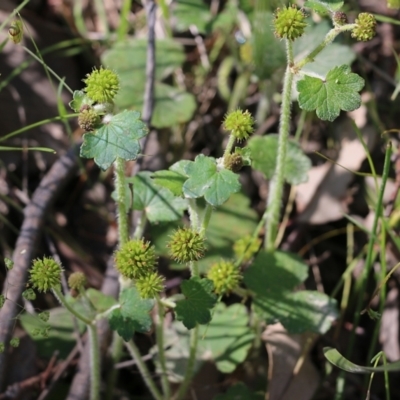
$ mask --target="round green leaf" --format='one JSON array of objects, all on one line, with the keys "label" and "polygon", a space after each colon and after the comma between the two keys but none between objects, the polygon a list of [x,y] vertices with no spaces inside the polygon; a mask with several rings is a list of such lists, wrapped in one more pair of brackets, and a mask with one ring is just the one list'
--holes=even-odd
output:
[{"label": "round green leaf", "polygon": [[[117,42],[108,50],[104,52],[101,58],[104,65],[118,73],[121,83],[121,88],[128,85],[132,88],[138,84],[143,90],[146,80],[146,74],[147,52],[148,43],[147,39],[133,39],[133,40],[122,42]],[[164,39],[160,40],[156,40],[156,55],[155,76],[156,80],[164,79],[176,69],[180,67],[185,60],[185,56],[182,45],[171,39]]]},{"label": "round green leaf", "polygon": [[[251,152],[252,166],[255,169],[260,171],[265,175],[267,179],[271,179],[275,170],[278,145],[278,135],[270,135],[261,137],[255,136],[250,139],[248,145]],[[298,144],[292,141],[288,142],[286,159],[284,167],[284,177],[287,182],[293,185],[297,185],[308,180],[308,172],[311,167],[311,161],[303,152]]]},{"label": "round green leaf", "polygon": [[127,161],[134,160],[138,157],[140,150],[139,139],[143,137],[148,133],[146,125],[140,119],[140,113],[135,111],[128,111],[126,110],[112,117],[108,123],[104,125],[94,133],[86,133],[83,137],[83,142],[80,151],[81,156],[87,158],[93,158],[96,163],[101,169],[105,170],[110,167],[113,162],[119,157]]},{"label": "round green leaf", "polygon": [[189,178],[183,185],[183,191],[186,197],[191,198],[196,198],[204,196],[204,198],[211,206],[218,206],[223,204],[232,194],[237,192],[240,190],[241,186],[239,182],[239,176],[231,171],[224,169],[218,170],[215,159],[201,154],[196,157],[195,161],[188,164],[186,168],[186,172]]},{"label": "round green leaf", "polygon": [[352,111],[360,107],[361,103],[361,98],[359,91],[364,87],[364,79],[358,75],[351,72],[349,65],[344,65],[331,69],[328,73],[325,80],[309,76],[306,76],[298,82],[297,87],[299,94],[298,100],[301,108],[307,111],[311,111],[316,110],[317,115],[320,119],[325,120],[332,121],[338,117],[341,110],[346,111]]}]

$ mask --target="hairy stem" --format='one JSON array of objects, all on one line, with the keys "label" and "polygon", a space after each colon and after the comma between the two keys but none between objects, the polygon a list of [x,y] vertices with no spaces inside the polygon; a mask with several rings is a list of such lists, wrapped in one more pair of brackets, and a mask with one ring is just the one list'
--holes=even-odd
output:
[{"label": "hairy stem", "polygon": [[196,231],[200,230],[200,222],[199,211],[198,207],[196,203],[196,199],[189,199],[188,202],[188,209],[190,220],[190,224],[192,229]]},{"label": "hairy stem", "polygon": [[279,222],[284,183],[284,171],[289,133],[290,121],[291,96],[293,80],[293,73],[290,68],[293,64],[293,50],[291,41],[286,40],[287,60],[287,66],[284,79],[280,120],[276,168],[270,183],[266,211],[266,235],[264,244],[264,248],[268,251],[273,251],[275,247],[275,239],[277,235],[277,230]]},{"label": "hairy stem", "polygon": [[321,43],[311,52],[303,59],[298,62],[294,66],[294,71],[298,71],[308,63],[313,62],[316,56],[328,45],[333,42],[333,41],[340,33],[354,29],[356,26],[356,24],[348,24],[340,27],[336,27],[330,30],[325,37],[322,43]]},{"label": "hairy stem", "polygon": [[92,324],[92,320],[87,318],[72,307],[66,300],[64,296],[59,288],[53,288],[52,291],[55,296],[61,304],[64,307],[75,317],[84,323],[88,326]]},{"label": "hairy stem", "polygon": [[223,157],[225,159],[230,153],[231,155],[232,149],[233,147],[236,141],[236,140],[235,136],[231,134],[229,137],[229,139],[225,149]]},{"label": "hairy stem", "polygon": [[[118,370],[114,367],[117,362],[121,359],[123,352],[123,343],[124,343],[122,339],[117,332],[113,331],[113,338],[111,348],[111,362],[112,368],[108,375],[107,380],[107,389],[105,399],[108,400],[112,400],[114,397],[113,391],[114,391],[115,384],[117,380],[118,374]],[[120,307],[119,303],[117,306]]]},{"label": "hairy stem", "polygon": [[186,393],[191,382],[194,373],[194,369],[197,351],[199,335],[199,325],[195,325],[197,326],[191,331],[190,336],[190,348],[188,362],[186,368],[186,372],[183,380],[176,395],[175,394],[174,400],[182,400]]},{"label": "hairy stem", "polygon": [[90,346],[90,364],[91,368],[90,377],[90,400],[99,400],[100,398],[100,352],[99,344],[98,340],[97,327],[96,325],[88,325],[89,336]]},{"label": "hairy stem", "polygon": [[163,328],[164,316],[164,307],[159,298],[157,300],[157,308],[158,314],[156,318],[155,325],[156,339],[158,351],[159,360],[161,369],[161,381],[164,397],[167,400],[169,400],[170,396],[170,386],[168,378],[166,363],[165,351],[164,346],[164,332]]},{"label": "hairy stem", "polygon": [[117,207],[118,229],[119,245],[120,247],[127,242],[129,238],[128,223],[128,215],[125,203],[126,196],[125,173],[125,161],[118,157],[115,162],[115,184],[117,196],[117,202],[116,200]]},{"label": "hairy stem", "polygon": [[144,380],[146,385],[154,398],[154,399],[159,400],[163,400],[163,398],[152,378],[150,372],[147,367],[145,363],[142,359],[141,355],[133,340],[128,341],[125,345],[132,358],[134,359],[139,370]]},{"label": "hairy stem", "polygon": [[208,227],[211,217],[213,210],[212,206],[209,204],[208,203],[204,212],[201,226],[200,230],[200,234],[204,236],[205,232]]},{"label": "hairy stem", "polygon": [[66,300],[64,296],[59,288],[53,288],[52,290],[54,294],[61,304],[75,317],[85,323],[88,329],[89,334],[90,348],[90,363],[91,367],[90,378],[90,400],[100,400],[100,361],[98,337],[96,324],[91,320],[87,318],[83,315],[74,309]]}]

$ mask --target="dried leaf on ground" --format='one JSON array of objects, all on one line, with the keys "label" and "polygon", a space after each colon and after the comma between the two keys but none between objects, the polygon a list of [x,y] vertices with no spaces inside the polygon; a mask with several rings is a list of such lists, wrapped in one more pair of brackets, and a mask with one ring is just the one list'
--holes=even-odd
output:
[{"label": "dried leaf on ground", "polygon": [[[348,199],[348,187],[354,176],[353,171],[358,171],[362,163],[366,157],[365,151],[361,143],[357,137],[351,124],[349,119],[339,124],[337,129],[339,138],[340,150],[338,157],[335,164],[328,162],[320,166],[313,167],[309,172],[309,181],[296,187],[296,203],[299,214],[298,221],[313,224],[320,224],[341,219],[347,211]],[[368,127],[363,130],[363,138],[370,150],[374,146],[376,135],[375,129]]]},{"label": "dried leaf on ground", "polygon": [[269,325],[263,333],[262,338],[265,342],[270,362],[268,393],[266,397],[267,400],[308,400],[312,398],[319,385],[320,376],[316,368],[311,361],[309,357],[305,358],[301,368],[298,373],[294,375],[293,372],[307,340],[307,334],[299,335],[289,335],[281,324]]}]

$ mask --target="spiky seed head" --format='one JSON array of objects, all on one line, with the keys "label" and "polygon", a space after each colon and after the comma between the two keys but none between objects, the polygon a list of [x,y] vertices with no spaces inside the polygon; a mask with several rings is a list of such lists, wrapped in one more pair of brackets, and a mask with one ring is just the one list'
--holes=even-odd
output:
[{"label": "spiky seed head", "polygon": [[348,23],[348,19],[346,14],[344,12],[340,11],[337,11],[332,13],[332,20],[335,26],[340,26],[344,25]]},{"label": "spiky seed head", "polygon": [[156,272],[153,272],[139,278],[135,281],[135,285],[139,293],[142,298],[154,298],[160,294],[164,289],[164,284],[165,278]]},{"label": "spiky seed head", "polygon": [[242,278],[241,272],[232,262],[228,261],[221,261],[212,265],[207,274],[207,278],[213,281],[214,287],[214,292],[219,295],[229,294],[233,290],[238,286]]},{"label": "spiky seed head", "polygon": [[56,262],[53,258],[49,257],[45,257],[42,259],[38,259],[34,260],[32,267],[30,271],[30,282],[34,288],[41,292],[46,292],[51,289],[56,288],[58,289],[61,285],[61,274],[63,270],[60,264]]},{"label": "spiky seed head", "polygon": [[254,131],[254,120],[252,116],[248,111],[243,111],[239,109],[228,113],[225,117],[223,124],[223,128],[235,137],[237,141],[243,141],[247,139]]},{"label": "spiky seed head", "polygon": [[243,159],[241,155],[237,153],[232,153],[234,154],[228,154],[228,155],[224,157],[224,167],[229,170],[236,173],[240,171],[242,169],[243,165]]},{"label": "spiky seed head", "polygon": [[234,244],[233,248],[236,258],[239,259],[243,257],[242,261],[245,262],[249,261],[259,249],[261,244],[261,239],[258,238],[254,239],[251,235],[247,235],[237,240]]},{"label": "spiky seed head", "polygon": [[170,237],[170,239],[167,244],[171,257],[176,261],[180,263],[184,263],[192,261],[197,261],[204,257],[204,254],[206,250],[204,237],[197,232],[192,229],[188,228],[182,228],[175,231]]},{"label": "spiky seed head", "polygon": [[377,23],[375,18],[373,14],[367,13],[360,13],[355,21],[356,27],[352,31],[352,37],[359,41],[367,41],[372,39],[376,34],[376,27]]},{"label": "spiky seed head", "polygon": [[116,267],[123,277],[130,279],[137,279],[144,276],[153,271],[155,267],[157,259],[154,246],[152,246],[150,242],[146,242],[143,238],[139,240],[131,240],[124,244],[115,254]]},{"label": "spiky seed head", "polygon": [[114,99],[120,88],[120,84],[118,76],[115,72],[109,69],[105,69],[102,67],[99,69],[95,69],[82,81],[86,84],[86,88],[84,90],[89,98],[95,102],[100,103],[112,103]]},{"label": "spiky seed head", "polygon": [[286,7],[276,9],[274,22],[275,32],[275,36],[279,38],[284,38],[293,41],[298,38],[302,36],[304,32],[307,25],[305,21],[306,15],[302,10],[298,9],[296,5],[292,4],[294,5]]},{"label": "spiky seed head", "polygon": [[80,111],[78,118],[78,123],[81,129],[85,132],[91,132],[95,130],[100,121],[100,118],[96,111],[89,107],[88,109],[84,109]]},{"label": "spiky seed head", "polygon": [[75,272],[71,274],[68,279],[68,284],[70,288],[74,290],[78,290],[82,288],[84,288],[87,283],[87,280],[85,274],[82,272]]}]

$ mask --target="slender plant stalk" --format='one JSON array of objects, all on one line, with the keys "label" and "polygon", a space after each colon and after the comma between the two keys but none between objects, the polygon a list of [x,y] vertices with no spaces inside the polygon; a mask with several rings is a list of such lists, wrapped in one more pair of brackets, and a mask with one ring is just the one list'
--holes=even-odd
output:
[{"label": "slender plant stalk", "polygon": [[134,239],[138,240],[142,237],[146,226],[147,220],[147,216],[145,212],[141,212],[140,216],[137,221],[137,223],[133,236]]},{"label": "slender plant stalk", "polygon": [[266,235],[264,247],[267,251],[272,252],[275,247],[275,242],[280,215],[284,183],[284,170],[287,148],[289,134],[290,120],[291,96],[293,80],[293,73],[291,69],[293,62],[293,49],[291,40],[286,40],[287,64],[284,80],[280,121],[276,167],[275,172],[270,184],[266,210],[267,215],[266,222]]},{"label": "slender plant stalk", "polygon": [[21,10],[28,4],[30,0],[24,0],[18,7],[14,9],[12,13],[10,14],[8,18],[6,18],[4,22],[0,25],[0,31],[2,31],[7,24],[8,24],[11,19],[15,17],[19,12]]},{"label": "slender plant stalk", "polygon": [[107,17],[105,9],[105,3],[101,0],[94,0],[94,5],[103,29],[104,29],[104,33],[106,37],[108,37],[110,32],[109,29]]},{"label": "slender plant stalk", "polygon": [[[115,330],[113,333],[113,338],[111,348],[111,357],[112,361],[111,363],[113,367],[121,358],[123,353],[123,347],[124,343],[122,339]],[[112,368],[107,377],[107,390],[105,396],[106,400],[112,400],[114,397],[113,391],[114,391],[115,384],[117,380],[118,374],[118,369]]]},{"label": "slender plant stalk", "polygon": [[[117,202],[116,200],[117,211],[118,231],[119,247],[123,246],[129,239],[128,215],[125,203],[126,196],[125,173],[125,161],[118,157],[114,164],[115,185],[117,196]],[[114,364],[120,359],[122,355],[123,341],[122,337],[115,332],[113,334],[111,358]],[[119,372],[113,368],[108,377],[107,393],[106,398],[111,400],[112,396],[112,392]],[[120,287],[120,291],[131,284],[130,281],[121,276],[119,277]]]},{"label": "slender plant stalk", "polygon": [[184,378],[173,400],[182,400],[187,391],[192,379],[194,373],[194,369],[197,351],[199,336],[199,326],[198,324],[190,331],[190,348],[188,361]]},{"label": "slender plant stalk", "polygon": [[307,64],[314,61],[316,56],[327,46],[333,42],[333,41],[340,33],[353,30],[357,25],[355,24],[347,24],[340,27],[336,27],[330,30],[327,34],[322,42],[312,51],[303,59],[299,61],[294,65],[294,69],[297,71],[299,70]]},{"label": "slender plant stalk", "polygon": [[2,142],[10,138],[27,131],[34,128],[50,123],[56,121],[62,121],[67,118],[71,119],[72,118],[76,118],[79,114],[75,113],[74,114],[70,114],[65,116],[59,116],[51,118],[46,119],[29,125],[9,133],[7,135],[3,136],[0,138],[0,142]]},{"label": "slender plant stalk", "polygon": [[[387,234],[386,229],[381,229],[380,240],[380,289],[379,296],[380,300],[378,314],[382,315],[385,304],[386,294],[387,294],[386,287],[386,273],[387,269],[386,256],[386,236]],[[377,344],[381,326],[381,320],[375,324],[372,337],[370,343],[367,356],[367,363],[371,360]]]},{"label": "slender plant stalk", "polygon": [[91,387],[90,392],[90,400],[99,400],[100,390],[100,350],[99,346],[97,330],[97,326],[92,324],[88,326],[90,346],[90,364],[91,368],[90,375],[90,383]]},{"label": "slender plant stalk", "polygon": [[124,40],[127,33],[129,29],[129,14],[131,9],[132,1],[133,0],[124,0],[122,5],[120,18],[120,22],[118,27],[117,34],[118,41],[120,41]]},{"label": "slender plant stalk", "polygon": [[59,288],[53,288],[52,290],[54,294],[61,304],[74,316],[81,321],[84,322],[87,327],[89,333],[90,349],[90,363],[91,367],[90,378],[90,400],[99,400],[100,398],[100,352],[98,340],[97,327],[95,323],[74,309],[66,300],[64,296]]},{"label": "slender plant stalk", "polygon": [[59,288],[52,288],[53,293],[58,300],[61,304],[64,307],[75,317],[87,325],[92,325],[92,320],[88,318],[87,318],[72,307],[66,300],[64,296]]},{"label": "slender plant stalk", "polygon": [[204,212],[203,218],[200,230],[200,232],[203,236],[204,235],[206,230],[207,230],[211,217],[213,210],[212,206],[209,204],[208,203]]},{"label": "slender plant stalk", "polygon": [[229,139],[225,149],[223,157],[226,158],[231,152],[234,145],[236,141],[236,140],[235,136],[231,134],[229,137]]},{"label": "slender plant stalk", "polygon": [[[386,151],[382,177],[382,180],[376,207],[376,211],[371,231],[371,235],[369,240],[365,264],[361,278],[361,286],[358,292],[359,296],[357,302],[354,317],[353,328],[350,337],[347,349],[346,358],[351,359],[351,355],[354,348],[355,336],[355,331],[359,324],[364,299],[364,295],[366,291],[367,281],[372,267],[374,256],[374,247],[376,240],[379,220],[382,218],[382,205],[384,192],[390,168],[391,144],[389,141]],[[337,387],[335,399],[336,400],[342,399],[344,394],[343,388],[345,372],[341,371],[337,381]]]},{"label": "slender plant stalk", "polygon": [[164,346],[164,331],[163,327],[164,315],[164,307],[162,303],[158,297],[157,302],[157,307],[158,315],[155,322],[155,327],[156,339],[158,350],[159,359],[161,370],[161,381],[164,397],[167,400],[169,400],[171,394],[170,390],[170,386],[168,378],[165,353]]},{"label": "slender plant stalk", "polygon": [[159,400],[164,400],[162,396],[154,382],[148,369],[142,358],[140,353],[134,342],[131,340],[125,343],[125,345],[132,358],[134,359],[143,378],[154,399]]},{"label": "slender plant stalk", "polygon": [[120,247],[126,243],[129,239],[128,220],[128,216],[126,207],[125,202],[126,196],[125,173],[125,161],[118,157],[115,162],[115,184],[117,195],[117,207],[118,229],[119,245]]},{"label": "slender plant stalk", "polygon": [[196,204],[196,199],[189,199],[188,204],[188,209],[190,220],[190,224],[192,229],[196,231],[198,231],[200,227],[200,221],[199,212],[198,208]]}]

